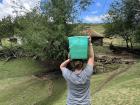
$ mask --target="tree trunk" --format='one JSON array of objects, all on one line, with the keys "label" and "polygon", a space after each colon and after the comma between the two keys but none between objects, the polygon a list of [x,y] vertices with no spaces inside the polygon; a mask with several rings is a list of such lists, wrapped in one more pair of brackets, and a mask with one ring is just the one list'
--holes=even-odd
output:
[{"label": "tree trunk", "polygon": [[0,46],[2,46],[2,42],[0,38]]},{"label": "tree trunk", "polygon": [[133,44],[132,39],[130,39],[131,49],[133,49]]},{"label": "tree trunk", "polygon": [[127,39],[126,40],[126,47],[129,48],[129,44],[127,43],[129,43]]},{"label": "tree trunk", "polygon": [[129,48],[129,44],[130,40],[129,37],[128,32],[126,32],[123,34],[123,38],[126,42],[126,46],[128,50]]}]

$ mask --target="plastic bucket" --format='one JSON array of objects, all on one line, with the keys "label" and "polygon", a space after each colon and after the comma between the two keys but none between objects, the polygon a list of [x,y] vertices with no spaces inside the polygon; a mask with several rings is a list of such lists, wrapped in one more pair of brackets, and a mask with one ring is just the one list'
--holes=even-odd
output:
[{"label": "plastic bucket", "polygon": [[74,37],[70,37],[68,38],[69,42],[70,56],[71,59],[83,59],[84,60],[88,58],[88,36],[72,36]]}]

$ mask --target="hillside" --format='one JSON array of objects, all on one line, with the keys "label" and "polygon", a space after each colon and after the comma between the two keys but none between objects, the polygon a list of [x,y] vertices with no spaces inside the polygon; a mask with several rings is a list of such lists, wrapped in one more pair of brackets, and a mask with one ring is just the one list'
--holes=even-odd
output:
[{"label": "hillside", "polygon": [[101,34],[103,34],[105,30],[104,25],[105,24],[83,24],[80,26],[85,27],[89,27],[93,30]]},{"label": "hillside", "polygon": [[104,35],[105,27],[104,29],[104,24],[94,24],[90,26],[92,30],[93,30],[99,33]]},{"label": "hillside", "polygon": [[[18,59],[20,60],[15,60],[8,62],[5,64],[4,62],[0,61],[0,76],[1,80],[0,81],[0,105],[65,105],[66,99],[66,84],[63,78],[59,77],[60,78],[48,79],[50,78],[42,79],[38,78],[33,75],[41,71],[47,70],[47,68],[44,68],[40,66],[37,62],[29,59]],[[92,102],[96,105],[139,105],[140,101],[140,69],[139,71],[140,66],[140,62],[136,62],[138,63],[128,66],[124,65],[123,67],[116,71],[92,76],[91,83]]]}]

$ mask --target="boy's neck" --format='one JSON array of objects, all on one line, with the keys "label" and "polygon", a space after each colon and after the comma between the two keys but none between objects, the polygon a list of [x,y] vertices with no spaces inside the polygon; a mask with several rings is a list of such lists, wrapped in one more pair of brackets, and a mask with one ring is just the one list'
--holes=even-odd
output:
[{"label": "boy's neck", "polygon": [[83,69],[78,70],[80,69],[76,69],[74,72],[76,73],[74,74],[80,74],[82,70]]}]

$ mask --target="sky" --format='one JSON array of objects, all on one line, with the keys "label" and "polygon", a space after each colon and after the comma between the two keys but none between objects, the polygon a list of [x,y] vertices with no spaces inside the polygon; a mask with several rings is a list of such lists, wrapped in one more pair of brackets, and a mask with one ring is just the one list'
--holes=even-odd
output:
[{"label": "sky", "polygon": [[107,16],[109,8],[111,4],[114,0],[94,0],[94,3],[89,7],[87,11],[83,12],[82,12],[80,17],[84,23],[103,23],[103,18],[105,18]]},{"label": "sky", "polygon": [[[81,12],[80,16],[79,14],[79,19],[82,20],[83,23],[103,23],[103,20],[102,20],[106,15],[107,17],[107,13],[110,5],[114,0],[94,0],[94,3],[89,7],[87,11],[83,12]],[[13,18],[15,15],[16,14],[12,12],[13,10],[12,6],[14,5],[12,1],[11,3],[12,0],[0,0],[0,19],[1,19],[9,15],[11,15]],[[16,1],[21,1],[20,3],[29,11],[37,5],[37,3],[41,0],[18,0]],[[21,15],[24,15],[24,13],[21,13]]]}]

